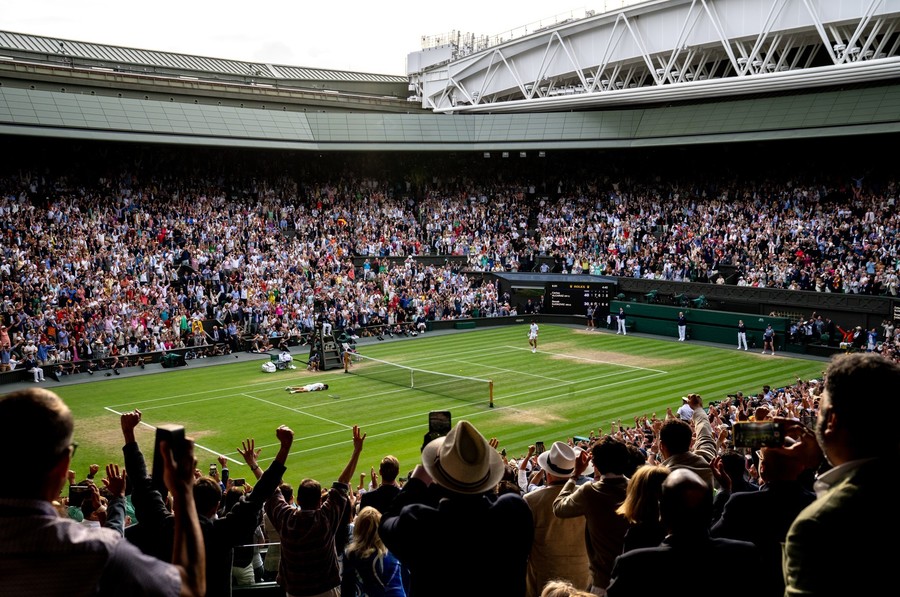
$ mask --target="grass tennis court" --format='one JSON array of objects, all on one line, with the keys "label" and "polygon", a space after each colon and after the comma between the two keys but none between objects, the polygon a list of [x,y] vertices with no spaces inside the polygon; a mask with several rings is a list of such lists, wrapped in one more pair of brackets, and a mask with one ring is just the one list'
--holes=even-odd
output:
[{"label": "grass tennis court", "polygon": [[[190,367],[154,374],[54,388],[73,410],[76,418],[75,440],[80,444],[73,465],[82,479],[90,463],[122,462],[119,413],[139,407],[145,424],[137,436],[148,460],[152,452],[153,426],[178,422],[197,443],[198,466],[205,471],[220,453],[231,460],[232,477],[253,477],[234,449],[251,436],[262,449],[261,463],[264,467],[276,453],[275,427],[285,423],[296,433],[286,480],[295,484],[307,476],[328,484],[338,476],[351,450],[351,427],[358,423],[369,436],[357,471],[367,473],[388,452],[400,458],[402,477],[417,461],[430,410],[451,410],[453,423],[468,418],[487,437],[496,437],[511,456],[518,456],[535,440],[548,443],[601,428],[607,432],[613,419],[632,425],[634,416],[655,413],[663,417],[667,407],[678,408],[681,396],[696,391],[708,402],[734,392],[756,393],[766,384],[776,387],[793,383],[797,377],[819,377],[826,364],[822,362],[705,346],[543,324],[540,333],[538,354],[532,354],[527,343],[528,324],[437,336],[427,334],[407,340],[360,346],[362,354],[410,367],[493,380],[495,408],[489,408],[486,384],[459,383],[460,398],[411,389],[335,370],[313,374],[302,369],[263,373],[257,360],[199,368]],[[289,394],[284,387],[315,382],[330,384],[326,391]]]}]

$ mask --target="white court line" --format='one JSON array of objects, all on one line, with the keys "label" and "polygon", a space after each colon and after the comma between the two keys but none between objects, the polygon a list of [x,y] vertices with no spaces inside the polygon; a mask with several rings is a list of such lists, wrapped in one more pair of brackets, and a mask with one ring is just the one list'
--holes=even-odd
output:
[{"label": "white court line", "polygon": [[[291,380],[282,377],[281,379],[268,382],[262,384],[258,383],[240,385],[223,388],[218,388],[152,399],[141,400],[141,403],[157,402],[167,400],[179,398],[183,398],[224,391],[240,390],[244,388],[263,389],[275,389],[268,386],[277,383],[279,387],[285,387],[281,384],[290,383]],[[304,377],[304,379],[317,379],[320,377],[334,377],[338,376],[338,372],[333,373],[322,373],[318,375],[309,377]],[[136,403],[132,401],[133,402],[111,405],[111,408],[118,408],[124,406],[130,406]],[[238,392],[230,395],[237,396],[242,394]]]},{"label": "white court line", "polygon": [[[577,394],[596,391],[625,383],[630,383],[658,376],[667,372],[658,372],[635,379],[619,381],[556,395],[543,397],[510,406],[503,406],[493,409],[481,411],[477,411],[464,415],[467,420],[477,416],[490,415],[502,410],[514,410],[526,405],[535,404],[548,400],[568,397],[573,394]],[[367,437],[378,437],[387,436],[423,428],[421,424],[376,435],[367,434]],[[327,445],[291,453],[291,455],[315,451],[350,443],[349,440],[345,442],[338,442]],[[531,390],[510,395],[505,398],[529,394],[547,390],[543,388],[538,390]],[[377,423],[380,425],[403,419],[420,417],[422,415],[409,415],[411,416]],[[321,437],[342,432],[340,431],[333,431],[309,437]],[[274,456],[260,459],[260,462],[274,460]],[[265,447],[272,447],[280,444],[273,444]]]},{"label": "white court line", "polygon": [[344,427],[346,429],[352,429],[352,427],[326,418],[311,414],[296,408],[289,407],[281,404],[260,398],[244,393],[243,396],[271,405],[280,407],[290,411],[317,419],[329,423]]},{"label": "white court line", "polygon": [[[614,362],[600,360],[577,356],[564,353],[557,353],[539,350],[538,353],[548,354],[554,356],[562,356],[568,358],[576,359],[596,363],[613,365],[628,368],[661,373],[669,373],[666,371],[623,364]],[[504,346],[504,348],[523,351],[529,351],[532,349],[510,346]]]},{"label": "white court line", "polygon": [[479,367],[491,369],[508,373],[539,378],[566,384],[573,384],[579,382],[570,381],[546,376],[519,371],[492,366],[481,363],[477,363],[463,360],[454,359],[449,362],[462,363]]},{"label": "white court line", "polygon": [[[194,444],[195,448],[199,448],[208,452],[218,457],[222,457],[234,463],[239,464],[244,464],[224,454],[215,451],[202,445],[195,442]],[[104,407],[104,409],[117,415],[120,416],[124,413],[115,411],[110,407]],[[140,424],[151,429],[155,431],[156,427],[147,423],[142,420]]]}]

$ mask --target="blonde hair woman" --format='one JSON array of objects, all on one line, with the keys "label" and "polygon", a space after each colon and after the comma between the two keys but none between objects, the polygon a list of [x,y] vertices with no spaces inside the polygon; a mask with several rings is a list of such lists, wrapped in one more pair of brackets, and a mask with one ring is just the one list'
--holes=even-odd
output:
[{"label": "blonde hair woman", "polygon": [[627,487],[625,499],[616,512],[626,518],[630,524],[626,533],[623,553],[640,547],[655,547],[659,545],[666,535],[665,529],[659,521],[659,511],[658,504],[662,485],[670,472],[669,468],[659,465],[645,465],[638,468],[629,480]]},{"label": "blonde hair woman", "polygon": [[400,562],[388,551],[377,532],[381,521],[381,513],[373,507],[365,507],[359,512],[354,521],[352,538],[344,553],[341,592],[341,597],[355,597],[360,594],[369,597],[406,597],[402,581]]}]

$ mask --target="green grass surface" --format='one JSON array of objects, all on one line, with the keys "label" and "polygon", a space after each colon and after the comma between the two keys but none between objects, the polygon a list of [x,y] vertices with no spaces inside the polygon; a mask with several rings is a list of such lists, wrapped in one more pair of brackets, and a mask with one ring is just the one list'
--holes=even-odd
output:
[{"label": "green grass surface", "polygon": [[[496,437],[511,455],[519,456],[534,441],[553,442],[601,428],[608,432],[611,419],[632,423],[635,416],[654,413],[664,417],[667,406],[677,410],[682,395],[697,391],[707,403],[734,392],[756,393],[766,384],[776,387],[819,375],[826,365],[821,362],[684,343],[541,325],[539,353],[532,354],[527,344],[527,324],[440,336],[424,335],[414,339],[363,346],[360,353],[417,368],[493,379],[495,408],[489,408],[487,391],[461,399],[403,388],[336,370],[314,374],[301,370],[261,373],[259,361],[172,370],[161,373],[56,388],[75,414],[78,451],[73,465],[82,479],[90,463],[122,462],[119,413],[139,407],[145,424],[137,437],[149,460],[152,454],[154,425],[179,422],[196,441],[198,465],[204,472],[220,453],[229,458],[233,477],[253,477],[235,450],[245,438],[253,438],[262,449],[261,462],[265,467],[277,452],[275,429],[284,423],[296,432],[286,480],[295,484],[309,476],[327,484],[337,478],[351,452],[351,426],[357,423],[368,436],[357,472],[367,472],[388,452],[400,458],[402,475],[417,464],[429,410],[451,410],[454,424],[463,418],[469,420],[487,437]],[[315,382],[329,383],[329,390],[289,395],[284,386]]]}]

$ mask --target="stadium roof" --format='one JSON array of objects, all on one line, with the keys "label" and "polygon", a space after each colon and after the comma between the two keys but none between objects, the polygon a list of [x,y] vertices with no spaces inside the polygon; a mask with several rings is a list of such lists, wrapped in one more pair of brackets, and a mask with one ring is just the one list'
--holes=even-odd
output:
[{"label": "stadium roof", "polygon": [[114,68],[122,72],[133,72],[160,74],[215,74],[229,76],[313,81],[406,84],[408,79],[399,76],[282,65],[197,56],[168,52],[145,50],[10,32],[0,31],[0,51],[20,57],[27,57],[62,62],[73,59]]}]

